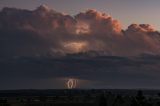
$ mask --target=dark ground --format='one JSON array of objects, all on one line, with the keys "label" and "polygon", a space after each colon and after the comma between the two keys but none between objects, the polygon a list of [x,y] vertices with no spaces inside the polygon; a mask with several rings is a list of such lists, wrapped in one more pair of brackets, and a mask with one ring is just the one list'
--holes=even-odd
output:
[{"label": "dark ground", "polygon": [[76,90],[78,89],[69,90],[63,89],[65,90],[1,90],[0,93],[0,106],[160,106],[160,95],[159,90],[137,90],[119,89],[112,89],[102,90],[104,89],[99,90],[95,89],[89,90]]}]

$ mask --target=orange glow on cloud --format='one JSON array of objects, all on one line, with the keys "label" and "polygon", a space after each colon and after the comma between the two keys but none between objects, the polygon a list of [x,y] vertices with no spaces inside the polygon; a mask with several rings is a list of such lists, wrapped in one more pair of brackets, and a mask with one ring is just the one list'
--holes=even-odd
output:
[{"label": "orange glow on cloud", "polygon": [[64,44],[64,47],[70,51],[74,52],[78,52],[83,51],[83,50],[87,45],[87,43],[85,42],[72,42]]}]

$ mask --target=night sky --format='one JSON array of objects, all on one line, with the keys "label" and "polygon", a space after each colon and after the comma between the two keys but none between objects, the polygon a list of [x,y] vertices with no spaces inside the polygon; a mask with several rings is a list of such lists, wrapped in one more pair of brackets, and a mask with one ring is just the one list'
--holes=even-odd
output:
[{"label": "night sky", "polygon": [[160,1],[156,0],[130,0],[100,0],[102,1],[94,0],[33,0],[0,0],[0,49],[1,47],[0,56],[0,89],[55,89],[59,88],[62,89],[67,88],[67,81],[73,79],[77,81],[76,88],[85,88],[89,89],[98,88],[112,88],[116,89],[121,88],[138,88],[159,89],[160,87],[159,83],[160,79],[160,41],[159,24],[160,14],[158,14],[160,7],[159,8]]}]

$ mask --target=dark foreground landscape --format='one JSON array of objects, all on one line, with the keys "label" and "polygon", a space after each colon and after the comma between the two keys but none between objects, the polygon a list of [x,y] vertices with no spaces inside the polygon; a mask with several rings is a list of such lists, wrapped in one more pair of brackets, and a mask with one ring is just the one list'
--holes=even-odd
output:
[{"label": "dark foreground landscape", "polygon": [[97,90],[91,89],[93,90],[75,90],[77,89],[72,90],[68,90],[64,89],[65,90],[4,90],[0,91],[0,106],[160,106],[160,95],[159,90],[136,90],[118,89]]}]

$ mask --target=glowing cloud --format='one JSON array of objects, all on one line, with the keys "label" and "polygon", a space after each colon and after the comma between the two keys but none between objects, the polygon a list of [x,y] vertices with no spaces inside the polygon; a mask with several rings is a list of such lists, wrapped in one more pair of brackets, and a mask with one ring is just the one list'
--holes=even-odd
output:
[{"label": "glowing cloud", "polygon": [[82,51],[86,48],[87,44],[86,42],[71,42],[64,44],[64,47],[70,51],[76,53],[77,53]]},{"label": "glowing cloud", "polygon": [[76,34],[82,35],[80,34],[86,34],[90,33],[90,26],[87,24],[83,22],[78,22],[76,26]]}]

